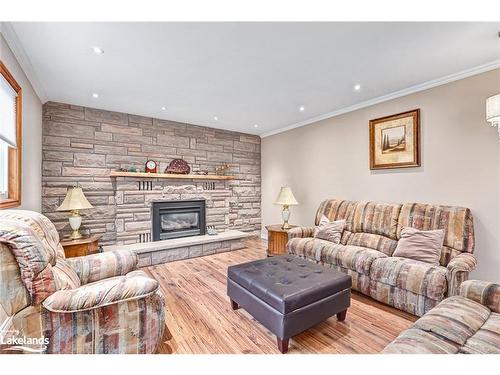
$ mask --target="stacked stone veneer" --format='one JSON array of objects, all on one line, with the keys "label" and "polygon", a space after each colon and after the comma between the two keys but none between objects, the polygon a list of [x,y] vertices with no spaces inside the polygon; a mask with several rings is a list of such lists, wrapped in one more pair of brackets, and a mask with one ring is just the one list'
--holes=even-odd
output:
[{"label": "stacked stone veneer", "polygon": [[[55,224],[62,234],[69,233],[68,213],[55,212],[65,196],[67,187],[79,183],[94,209],[82,211],[83,219],[82,230],[94,234],[102,234],[101,244],[106,245],[147,241],[151,230],[150,208],[152,200],[193,199],[206,198],[207,208],[207,225],[213,225],[219,230],[236,229],[259,234],[261,226],[261,206],[260,137],[252,135],[169,121],[60,103],[47,102],[43,107],[42,210]],[[173,158],[182,158],[189,163],[193,171],[204,170],[214,173],[215,167],[227,162],[234,165],[227,173],[236,176],[235,180],[223,181],[207,181],[158,179],[114,178],[109,177],[110,172],[119,168],[137,167],[143,170],[145,162],[150,158],[159,162],[161,173]],[[151,181],[147,185],[142,181]]]}]

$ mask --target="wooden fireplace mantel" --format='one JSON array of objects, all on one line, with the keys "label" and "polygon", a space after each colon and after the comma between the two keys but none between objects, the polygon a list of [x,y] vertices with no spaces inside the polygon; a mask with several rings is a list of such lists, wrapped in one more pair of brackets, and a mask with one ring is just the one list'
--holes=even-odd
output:
[{"label": "wooden fireplace mantel", "polygon": [[177,179],[188,180],[231,180],[235,179],[235,176],[213,175],[181,174],[154,173],[135,172],[131,172],[111,171],[110,177],[114,178],[119,177],[147,178]]}]

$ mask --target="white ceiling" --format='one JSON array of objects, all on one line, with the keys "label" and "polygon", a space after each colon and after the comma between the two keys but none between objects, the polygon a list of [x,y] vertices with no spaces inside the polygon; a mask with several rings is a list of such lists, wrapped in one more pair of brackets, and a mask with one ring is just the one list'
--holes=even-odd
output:
[{"label": "white ceiling", "polygon": [[[500,66],[500,23],[33,23],[10,23],[16,55],[24,55],[23,61],[42,100],[57,101],[257,134],[270,134],[280,129],[304,124],[328,114],[334,114],[403,93],[441,83],[441,77],[457,77]],[[104,55],[95,55],[91,49],[92,45],[104,49]],[[363,87],[357,92],[352,88],[358,83]],[[99,99],[92,98],[92,93],[99,93]],[[306,108],[302,113],[297,108],[302,105]]]}]

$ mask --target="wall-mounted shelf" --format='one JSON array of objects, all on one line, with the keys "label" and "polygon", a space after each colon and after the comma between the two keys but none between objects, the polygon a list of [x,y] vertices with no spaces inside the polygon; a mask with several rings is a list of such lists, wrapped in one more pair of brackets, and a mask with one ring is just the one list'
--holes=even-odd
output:
[{"label": "wall-mounted shelf", "polygon": [[234,176],[212,175],[182,174],[153,173],[133,172],[110,171],[110,177],[122,177],[145,178],[153,178],[172,179],[195,180],[232,180],[236,178]]}]

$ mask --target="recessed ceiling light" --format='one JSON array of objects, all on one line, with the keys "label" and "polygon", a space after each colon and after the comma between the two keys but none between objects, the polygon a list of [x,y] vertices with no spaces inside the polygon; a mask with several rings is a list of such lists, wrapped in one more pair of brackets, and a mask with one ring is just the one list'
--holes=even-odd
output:
[{"label": "recessed ceiling light", "polygon": [[161,110],[165,111],[166,109],[166,107],[164,106],[160,108],[162,109]]},{"label": "recessed ceiling light", "polygon": [[94,53],[99,55],[104,53],[104,51],[100,48],[95,46],[91,48],[93,49],[92,50]]},{"label": "recessed ceiling light", "polygon": [[299,109],[299,111],[303,112],[304,110],[305,112],[305,107],[304,106],[300,106]]},{"label": "recessed ceiling light", "polygon": [[99,96],[99,94],[97,93],[93,93],[92,96],[94,98],[98,98]]},{"label": "recessed ceiling light", "polygon": [[359,91],[361,89],[361,85],[360,84],[356,84],[354,87],[355,92],[356,91]]},{"label": "recessed ceiling light", "polygon": [[258,124],[254,124],[254,128],[258,128],[260,126]]},{"label": "recessed ceiling light", "polygon": [[218,117],[216,116],[215,116],[212,118],[216,121],[218,121]]}]

